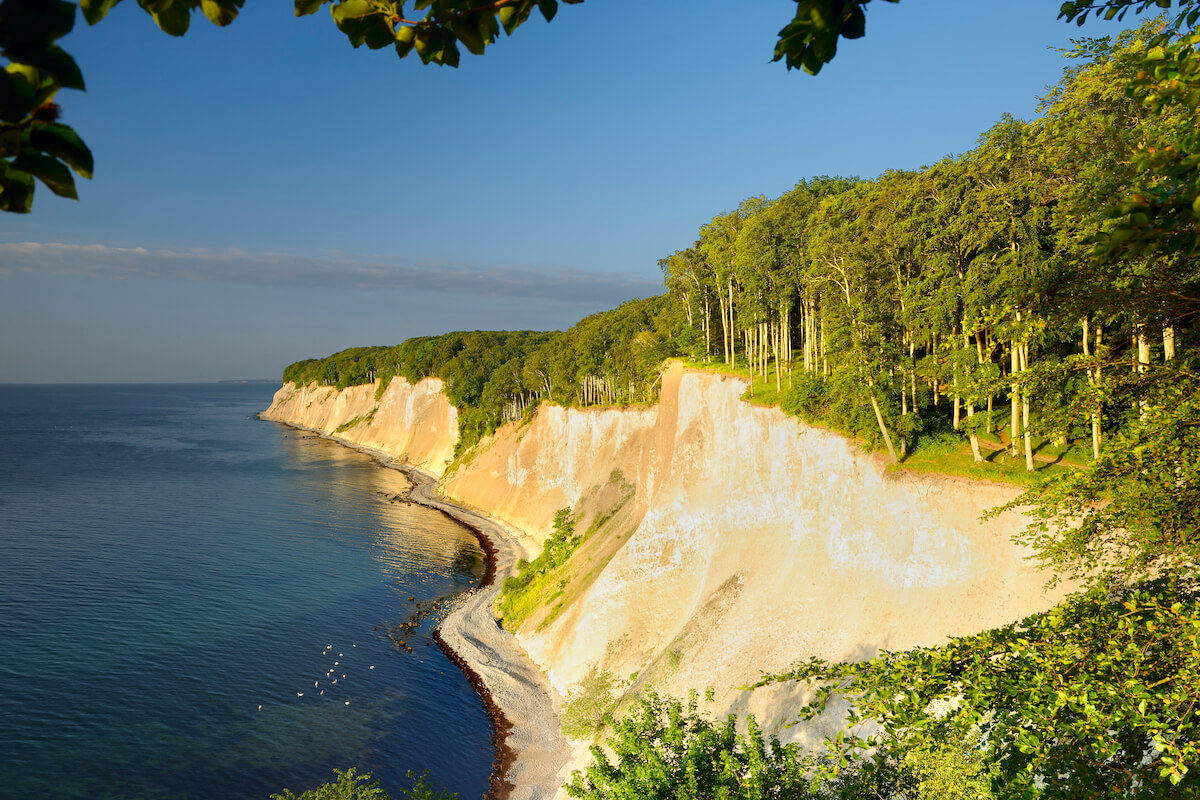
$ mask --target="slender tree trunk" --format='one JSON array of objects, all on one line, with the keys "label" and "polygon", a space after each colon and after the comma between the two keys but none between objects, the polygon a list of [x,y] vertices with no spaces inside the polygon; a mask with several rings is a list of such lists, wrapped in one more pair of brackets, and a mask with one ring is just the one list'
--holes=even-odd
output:
[{"label": "slender tree trunk", "polygon": [[[938,380],[936,374],[936,366],[935,369],[935,374],[929,378],[932,394],[932,404],[935,410],[939,407],[939,391]],[[937,341],[935,332],[930,335],[929,353],[932,358],[936,365]]]},{"label": "slender tree trunk", "polygon": [[754,391],[754,378],[755,362],[751,355],[751,347],[750,342],[752,335],[752,330],[743,331],[744,348],[746,355],[747,366],[750,374],[750,392],[752,397]]},{"label": "slender tree trunk", "polygon": [[775,368],[777,389],[777,393],[781,393],[781,362],[783,353],[781,352],[784,348],[783,343],[783,328],[782,324],[776,332],[774,343],[775,343]]},{"label": "slender tree trunk", "polygon": [[[1140,324],[1136,328],[1136,335],[1135,335],[1137,359],[1135,370],[1139,375],[1147,372],[1150,361],[1150,341],[1144,325]],[[1149,413],[1148,403],[1144,400],[1139,403],[1140,420],[1144,422],[1147,418]]]},{"label": "slender tree trunk", "polygon": [[822,369],[822,377],[829,378],[829,370],[827,352],[826,327],[823,318],[820,324],[820,339],[819,346]]},{"label": "slender tree trunk", "polygon": [[731,366],[736,366],[736,351],[734,335],[735,327],[734,301],[732,277],[728,277],[728,310],[729,318]]},{"label": "slender tree trunk", "polygon": [[815,346],[816,339],[814,317],[814,303],[809,297],[806,301],[804,328],[805,332],[804,343],[804,351],[805,371],[810,373],[815,371],[816,367]]},{"label": "slender tree trunk", "polygon": [[1150,340],[1146,333],[1144,326],[1139,326],[1137,333],[1137,356],[1138,360],[1137,373],[1144,374],[1148,369],[1151,357],[1150,348]]},{"label": "slender tree trunk", "polygon": [[873,381],[868,382],[870,399],[877,422],[893,464],[897,463],[898,459],[889,432],[883,419],[881,411],[873,389],[874,385]]},{"label": "slender tree trunk", "polygon": [[704,298],[704,363],[712,363],[713,359],[713,301],[708,299],[707,292]]},{"label": "slender tree trunk", "polygon": [[[1102,430],[1100,409],[1096,409],[1092,417],[1093,458],[1099,460],[1102,446]],[[1101,324],[1097,324],[1095,332],[1095,351],[1098,357],[1102,352],[1102,337],[1103,329]],[[1095,369],[1095,377],[1097,385],[1100,385],[1102,380],[1101,368],[1098,363]]]},{"label": "slender tree trunk", "polygon": [[[981,463],[983,459],[980,451],[979,438],[975,430],[974,426],[970,426],[969,439],[972,452],[975,463]],[[970,338],[964,323],[962,332],[964,351],[970,352]],[[975,414],[975,408],[973,396],[967,402],[967,413],[968,419],[972,419]],[[958,398],[956,394],[956,409],[958,402]]]},{"label": "slender tree trunk", "polygon": [[[979,438],[973,431],[969,435],[969,439],[973,457],[975,463],[981,463],[983,459],[980,448]],[[975,407],[973,403],[967,403],[967,414],[969,420],[975,416]]]},{"label": "slender tree trunk", "polygon": [[[1022,404],[1022,421],[1026,466],[1027,472],[1034,472],[1034,461],[1031,443],[1031,433],[1029,425],[1030,409],[1029,392],[1024,390],[1021,394]],[[1023,343],[1020,347],[1020,367],[1022,372],[1028,371],[1028,345]]]},{"label": "slender tree trunk", "polygon": [[1163,326],[1163,337],[1164,361],[1171,361],[1175,356],[1175,333],[1173,324],[1166,322]]},{"label": "slender tree trunk", "polygon": [[[1100,455],[1100,438],[1099,409],[1094,409],[1090,415],[1092,439],[1093,460],[1098,460]],[[1090,346],[1091,334],[1089,328],[1089,318],[1085,316],[1081,320],[1082,332],[1082,345],[1084,357],[1089,358],[1093,355]],[[1090,387],[1096,388],[1098,382],[1099,366],[1089,366],[1087,375]],[[1099,344],[1099,328],[1097,334],[1097,347]]]},{"label": "slender tree trunk", "polygon": [[727,365],[729,360],[728,347],[728,326],[724,293],[719,291],[718,293],[719,311],[722,330],[722,351],[723,359]]},{"label": "slender tree trunk", "polygon": [[[984,335],[983,330],[976,331],[975,339],[977,355],[977,361],[981,366],[985,361],[983,339]],[[992,420],[993,395],[990,390],[987,399],[987,431],[990,435],[993,431]],[[986,360],[990,364],[990,348]]]},{"label": "slender tree trunk", "polygon": [[1015,458],[1018,454],[1019,418],[1020,388],[1016,379],[1019,372],[1019,353],[1017,340],[1013,339],[1011,343],[1010,388],[1010,455]]}]

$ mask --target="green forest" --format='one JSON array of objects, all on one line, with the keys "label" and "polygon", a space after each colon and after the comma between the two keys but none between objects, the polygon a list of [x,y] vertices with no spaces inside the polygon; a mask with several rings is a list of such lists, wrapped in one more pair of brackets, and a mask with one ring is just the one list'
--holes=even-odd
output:
[{"label": "green forest", "polygon": [[[571,783],[580,797],[668,796],[686,780],[733,781],[693,785],[694,796],[711,796],[1110,797],[1179,797],[1199,792],[1200,615],[1195,578],[1200,551],[1200,329],[1200,245],[1200,83],[1192,29],[1160,18],[1113,39],[1083,39],[1066,55],[1069,65],[1032,122],[1001,118],[970,151],[917,171],[890,171],[870,180],[834,177],[808,178],[779,198],[752,197],[701,225],[696,238],[660,260],[667,293],[586,318],[566,333],[458,333],[410,340],[396,347],[360,348],[288,367],[284,380],[338,386],[438,375],[461,414],[462,447],[544,402],[583,406],[653,402],[662,360],[673,357],[750,377],[752,397],[855,437],[900,465],[949,446],[981,471],[1000,461],[1029,476],[1013,506],[1033,507],[1034,521],[1022,538],[1058,578],[1080,581],[1081,591],[1046,613],[937,648],[886,654],[863,663],[809,663],[763,682],[802,681],[817,687],[816,699],[796,716],[817,715],[834,696],[849,704],[851,725],[815,756],[768,748],[752,727],[749,739],[698,722],[681,706],[652,698],[638,718],[609,724],[620,736],[598,765]],[[760,793],[765,769],[788,776],[788,794]],[[734,755],[759,766],[730,771],[700,768]],[[756,790],[736,783],[756,770]]]}]

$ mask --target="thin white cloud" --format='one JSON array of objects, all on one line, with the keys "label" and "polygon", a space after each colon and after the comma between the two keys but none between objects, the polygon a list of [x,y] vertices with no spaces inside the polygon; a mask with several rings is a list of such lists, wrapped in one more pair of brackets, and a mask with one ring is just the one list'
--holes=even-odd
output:
[{"label": "thin white cloud", "polygon": [[179,251],[54,243],[0,243],[0,274],[19,272],[87,276],[121,280],[150,278],[189,281],[221,282],[262,286],[372,290],[421,290],[439,293],[546,299],[570,303],[617,303],[662,292],[661,285],[625,275],[568,270],[556,271],[452,264],[414,263],[393,259],[336,254],[324,257],[302,257],[279,253],[249,253],[238,250],[219,252],[203,250]]}]

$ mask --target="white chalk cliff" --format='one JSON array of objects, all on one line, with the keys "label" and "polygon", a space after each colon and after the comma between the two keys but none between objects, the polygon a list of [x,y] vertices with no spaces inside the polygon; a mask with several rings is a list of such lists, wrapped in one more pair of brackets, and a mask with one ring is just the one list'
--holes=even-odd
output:
[{"label": "white chalk cliff", "polygon": [[[436,381],[391,382],[372,418],[335,434],[352,442],[386,450],[442,477],[443,496],[503,520],[540,540],[550,532],[556,510],[571,507],[590,536],[572,558],[573,574],[555,608],[529,618],[518,635],[523,646],[564,695],[593,667],[630,681],[631,695],[647,685],[670,695],[713,687],[716,713],[750,711],[784,739],[818,735],[820,731],[784,728],[801,693],[794,685],[747,692],[738,688],[814,655],[830,659],[865,658],[880,650],[930,645],[1009,622],[1052,605],[1058,596],[1042,590],[1046,575],[1035,571],[1009,537],[1025,523],[1015,511],[982,523],[979,514],[1014,497],[1014,487],[947,477],[886,471],[884,462],[841,435],[805,425],[777,410],[744,402],[745,381],[672,364],[665,371],[658,405],[625,409],[568,409],[544,404],[530,422],[505,426],[446,472],[455,445],[455,415]],[[375,386],[343,390],[283,387],[265,416],[334,433],[338,427],[371,413]]]}]

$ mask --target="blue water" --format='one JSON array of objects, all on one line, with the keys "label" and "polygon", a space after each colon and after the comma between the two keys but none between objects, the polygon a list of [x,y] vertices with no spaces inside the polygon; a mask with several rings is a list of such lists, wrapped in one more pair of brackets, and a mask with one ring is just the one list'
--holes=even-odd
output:
[{"label": "blue water", "polygon": [[473,798],[485,792],[492,757],[490,721],[473,689],[431,641],[431,620],[404,638],[410,654],[387,635],[422,605],[472,586],[484,572],[483,554],[470,534],[432,510],[388,503],[377,493],[402,490],[404,477],[345,447],[253,417],[270,402],[273,387],[261,384],[0,387],[0,798],[263,798],[286,787],[298,792],[332,779],[334,767],[373,771],[390,793],[411,785],[404,773],[429,769],[432,783]]}]

